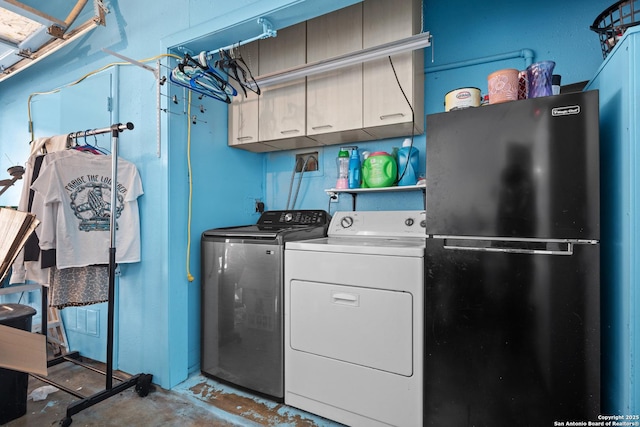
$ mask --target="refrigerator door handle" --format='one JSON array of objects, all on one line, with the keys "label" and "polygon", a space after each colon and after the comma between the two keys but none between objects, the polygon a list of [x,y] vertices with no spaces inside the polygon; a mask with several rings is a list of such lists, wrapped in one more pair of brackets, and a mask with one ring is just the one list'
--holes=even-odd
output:
[{"label": "refrigerator door handle", "polygon": [[444,249],[451,250],[487,252],[511,253],[535,255],[573,255],[573,242],[565,242],[566,248],[550,249],[537,249],[521,247],[511,247],[489,246],[464,245],[460,244],[450,244],[448,240],[445,240],[444,245]]}]

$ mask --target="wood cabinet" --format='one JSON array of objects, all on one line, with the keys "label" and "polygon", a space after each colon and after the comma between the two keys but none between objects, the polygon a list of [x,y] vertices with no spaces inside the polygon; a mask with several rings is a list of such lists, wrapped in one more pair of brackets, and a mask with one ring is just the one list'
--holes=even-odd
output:
[{"label": "wood cabinet", "polygon": [[[363,110],[362,63],[351,66],[307,77],[307,134],[321,144],[335,144],[372,139],[371,135],[363,130]],[[307,62],[312,63],[345,54],[362,50],[362,3],[357,4],[307,21]]]},{"label": "wood cabinet", "polygon": [[[414,133],[419,134],[424,131],[424,51],[420,49],[415,51],[391,56],[392,66],[388,58],[371,61],[363,64],[364,107],[364,128],[378,139],[412,134],[412,115],[415,119]],[[363,4],[363,48],[368,48],[411,36],[421,32],[421,0],[365,0]]]},{"label": "wood cabinet", "polygon": [[[259,138],[258,117],[258,111],[259,95],[253,92],[248,90],[246,96],[242,91],[238,85],[234,85],[238,90],[238,95],[234,97],[228,108],[228,130],[229,134],[228,141],[228,146],[243,146],[243,148],[258,152],[268,151],[272,151],[273,148],[260,142]],[[247,65],[252,74],[257,75],[259,71],[258,64],[259,44],[256,42],[241,46],[238,50],[243,60]]]},{"label": "wood cabinet", "polygon": [[[260,140],[278,149],[291,149],[318,145],[306,136],[306,79],[302,78],[264,88],[260,96],[258,105],[259,115],[258,123]],[[263,75],[305,64],[306,60],[306,21],[278,31],[277,37],[264,39],[259,41],[259,74]]]},{"label": "wood cabinet", "polygon": [[[424,133],[424,69],[423,48],[415,51],[391,56],[393,68],[388,58],[371,61],[318,74],[263,88],[257,102],[253,94],[236,97],[229,108],[229,146],[258,152],[293,149],[365,141]],[[246,45],[248,57],[258,56],[257,67],[251,63],[249,68],[259,70],[254,75],[261,76],[320,61],[412,36],[421,32],[421,0],[366,0],[356,4],[293,26],[278,30],[277,36]]]}]

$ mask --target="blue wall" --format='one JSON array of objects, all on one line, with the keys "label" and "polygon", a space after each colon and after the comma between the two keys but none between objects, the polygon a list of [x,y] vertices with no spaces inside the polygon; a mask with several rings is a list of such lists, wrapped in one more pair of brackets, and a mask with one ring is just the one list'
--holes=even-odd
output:
[{"label": "blue wall", "polygon": [[[528,5],[518,5],[506,0],[489,3],[458,0],[451,2],[424,0],[423,5],[423,31],[430,31],[434,38],[433,47],[425,50],[425,110],[427,114],[444,111],[444,97],[447,92],[462,87],[476,87],[487,94],[487,74],[503,68],[516,68],[522,70],[526,68],[526,55],[533,55],[530,61],[553,60],[557,63],[555,73],[562,75],[563,84],[589,81],[603,60],[597,34],[589,29],[596,16],[610,4],[609,0],[559,2],[544,0]],[[328,198],[322,190],[335,186],[336,171],[335,162],[339,147],[319,148],[323,172],[313,176],[303,176],[301,208],[316,209],[328,209]],[[286,204],[287,191],[294,162],[293,153],[267,154],[266,199],[269,208],[283,208]],[[418,193],[391,194],[358,196],[358,209],[421,209],[422,195]],[[358,144],[361,150],[376,151],[391,151],[393,147],[401,146],[402,138]],[[351,209],[351,198],[343,195],[337,204],[331,204],[332,211]],[[425,166],[425,134],[415,137],[415,143],[421,154],[421,168]]]},{"label": "blue wall", "polygon": [[[183,89],[167,84],[162,87],[161,108],[170,111],[161,113],[161,123],[157,121],[156,82],[151,72],[132,65],[110,65],[122,61],[103,52],[103,48],[155,66],[156,58],[187,42],[207,35],[207,49],[214,49],[262,32],[256,21],[259,16],[269,17],[278,29],[353,3],[353,0],[337,0],[309,2],[294,0],[250,0],[215,4],[202,0],[193,0],[180,6],[172,6],[169,14],[151,0],[135,2],[106,2],[109,9],[106,27],[101,27],[35,65],[0,83],[0,101],[3,106],[0,118],[0,168],[26,163],[31,139],[27,106],[30,94],[44,93],[70,84],[104,67],[117,76],[112,92],[113,106],[108,123],[95,125],[79,118],[87,106],[106,102],[107,94],[95,90],[91,77],[54,95],[39,95],[34,98],[57,96],[52,108],[42,109],[32,118],[35,138],[108,125],[112,122],[134,122],[135,129],[120,136],[120,155],[136,164],[141,174],[145,193],[139,200],[141,220],[142,262],[123,266],[118,286],[114,366],[130,373],[147,372],[154,375],[154,382],[171,389],[199,367],[199,238],[202,231],[214,227],[255,222],[254,201],[265,197],[264,177],[265,156],[231,149],[226,146],[226,106],[211,100],[193,100],[199,120],[191,128],[191,138],[187,137],[188,123]],[[17,185],[2,195],[1,205],[17,205],[21,188]],[[174,66],[175,60],[162,56],[160,69],[163,76]],[[73,350],[94,355],[94,344],[83,344]],[[84,98],[69,105],[70,93],[84,90]],[[192,219],[189,225],[189,176],[192,180]],[[93,12],[90,4],[77,22],[82,22]],[[168,100],[174,93],[180,98],[179,106]],[[189,172],[187,156],[190,147],[192,162]],[[36,300],[31,295],[21,302]],[[202,103],[206,113],[198,111]],[[67,9],[59,15],[67,17]]]},{"label": "blue wall", "polygon": [[[208,228],[255,222],[254,200],[263,199],[267,209],[284,209],[296,152],[257,154],[227,148],[226,106],[211,100],[191,100],[196,107],[203,103],[206,112],[196,111],[199,121],[191,127],[191,174],[187,162],[189,120],[185,115],[184,90],[172,85],[163,85],[162,108],[170,110],[161,114],[161,154],[157,157],[156,85],[152,73],[134,66],[120,66],[115,94],[117,105],[114,121],[133,121],[137,128],[121,138],[121,156],[135,163],[142,176],[145,192],[140,201],[143,261],[125,268],[119,282],[119,300],[116,368],[132,373],[149,372],[160,386],[171,388],[198,369],[199,335],[199,235]],[[352,0],[247,0],[236,2],[215,2],[191,0],[182,6],[170,6],[170,14],[151,0],[120,2],[110,1],[107,24],[31,68],[0,84],[0,149],[0,170],[25,161],[28,155],[27,100],[29,94],[62,86],[117,60],[101,51],[102,47],[141,61],[167,52],[178,53],[181,46],[195,47],[203,43],[211,50],[260,33],[255,21],[260,16],[269,17],[277,29],[356,2]],[[486,75],[495,70],[509,67],[524,69],[524,57],[459,67],[458,62],[530,49],[536,60],[553,59],[564,84],[589,80],[603,60],[596,34],[587,29],[595,17],[610,4],[610,0],[552,2],[544,0],[529,4],[517,4],[504,0],[488,4],[466,0],[436,2],[424,0],[424,28],[434,34],[434,49],[425,50],[425,103],[427,114],[443,111],[444,94],[458,87],[476,86],[486,93]],[[323,189],[335,186],[335,159],[339,146],[319,148],[320,171],[303,175],[296,209],[329,209],[329,200]],[[357,209],[422,209],[422,193],[409,193],[359,196]],[[389,150],[402,144],[402,138],[358,144],[365,151]],[[330,207],[331,211],[352,209],[350,196],[343,195]],[[193,179],[192,232],[188,235],[189,175]],[[15,188],[2,195],[1,205],[17,204],[19,189]],[[423,168],[425,163],[425,134],[415,138]],[[36,136],[49,135],[53,130],[38,125],[45,120],[35,116]],[[162,74],[175,64],[175,60],[162,57]],[[180,104],[172,104],[167,96],[178,95]],[[428,71],[437,66],[453,67],[445,71]],[[87,128],[81,122],[68,132]],[[88,89],[85,102],[95,102]],[[190,260],[187,256],[188,236],[191,241]],[[194,279],[187,279],[187,262]]]}]

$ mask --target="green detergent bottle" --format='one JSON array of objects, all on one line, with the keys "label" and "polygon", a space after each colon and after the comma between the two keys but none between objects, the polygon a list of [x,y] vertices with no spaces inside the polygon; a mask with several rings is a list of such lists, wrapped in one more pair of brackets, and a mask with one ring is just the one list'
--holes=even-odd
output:
[{"label": "green detergent bottle", "polygon": [[363,187],[374,188],[388,187],[394,185],[397,175],[397,164],[395,158],[387,152],[381,151],[371,153],[367,158],[362,167],[362,178],[364,183]]}]

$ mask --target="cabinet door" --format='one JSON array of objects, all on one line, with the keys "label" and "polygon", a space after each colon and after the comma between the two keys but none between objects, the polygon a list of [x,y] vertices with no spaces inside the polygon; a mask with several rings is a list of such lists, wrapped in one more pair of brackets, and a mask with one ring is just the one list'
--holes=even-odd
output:
[{"label": "cabinet door", "polygon": [[[259,143],[258,122],[258,102],[259,96],[248,89],[246,96],[242,91],[240,87],[231,79],[230,81],[238,91],[238,95],[234,97],[228,108],[228,124],[229,132],[228,145],[246,149],[253,151],[268,151],[272,147],[266,147]],[[258,65],[258,59],[259,45],[257,41],[240,47],[238,51],[250,70],[252,74],[257,75],[259,70]]]},{"label": "cabinet door", "polygon": [[[371,139],[371,136],[362,130],[363,120],[362,64],[358,64],[307,77],[307,134],[323,144],[330,144],[356,140]],[[362,4],[359,3],[323,16],[307,21],[307,63],[313,63],[362,49]]]},{"label": "cabinet door", "polygon": [[[302,137],[304,142],[306,127],[306,109],[305,78],[302,78],[264,88],[259,99],[259,132],[261,141],[267,141],[282,140],[278,146],[282,149],[298,148],[297,138]],[[296,25],[278,30],[277,37],[260,40],[259,57],[259,65],[260,75],[277,72],[306,63],[306,22]]]},{"label": "cabinet door", "polygon": [[[423,50],[392,55],[393,69],[388,58],[363,63],[364,93],[364,128],[371,128],[369,132],[380,138],[411,134],[412,111],[398,85],[394,72],[414,111],[417,133],[421,133],[423,128],[420,124],[424,122],[423,89],[424,85],[423,64]],[[392,2],[385,0],[368,0],[363,3],[363,47],[368,48],[411,36],[420,33],[421,2],[417,0],[397,0]],[[388,126],[402,124],[404,126]]]}]

